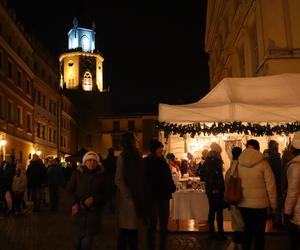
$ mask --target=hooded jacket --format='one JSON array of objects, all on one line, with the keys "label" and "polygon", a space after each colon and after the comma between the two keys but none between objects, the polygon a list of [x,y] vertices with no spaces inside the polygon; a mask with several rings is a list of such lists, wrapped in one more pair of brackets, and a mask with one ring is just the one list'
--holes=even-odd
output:
[{"label": "hooded jacket", "polygon": [[290,215],[292,215],[292,223],[293,223],[300,226],[300,155],[298,155],[289,162],[288,165],[287,175],[288,183],[287,198],[286,196],[285,204],[284,213]]},{"label": "hooded jacket", "polygon": [[263,154],[256,150],[255,149],[247,148],[241,154],[239,158],[238,173],[241,180],[243,192],[243,197],[242,201],[238,205],[239,207],[252,208],[266,208],[270,206],[274,210],[276,207],[276,203],[277,199],[275,178],[271,168],[268,162],[264,158]]}]

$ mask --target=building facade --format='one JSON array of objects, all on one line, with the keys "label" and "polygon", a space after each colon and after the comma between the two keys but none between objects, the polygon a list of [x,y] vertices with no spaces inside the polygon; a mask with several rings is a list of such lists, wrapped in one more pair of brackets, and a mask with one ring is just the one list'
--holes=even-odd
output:
[{"label": "building facade", "polygon": [[155,122],[157,119],[157,115],[133,115],[113,116],[99,117],[99,121],[101,128],[101,133],[99,138],[101,143],[100,144],[100,149],[101,155],[107,155],[107,151],[109,148],[113,148],[117,154],[120,153],[121,149],[120,142],[122,134],[128,131],[134,133],[137,140],[137,145],[140,151],[145,155],[149,150],[149,146],[150,140],[154,138],[158,138],[158,132],[155,128]]},{"label": "building facade", "polygon": [[296,0],[276,0],[272,1],[264,0],[208,0],[206,24],[205,45],[205,49],[209,54],[209,64],[211,89],[221,80],[225,77],[247,77],[278,74],[289,72],[300,72],[300,31],[297,26],[300,22],[300,16],[298,13],[300,9],[300,1]]},{"label": "building facade", "polygon": [[[3,0],[0,3],[0,158],[4,160],[7,155],[13,155],[16,159],[20,159],[24,167],[35,153],[41,154],[41,158],[55,157],[60,154],[59,150],[62,149],[62,153],[72,154],[72,146],[60,148],[60,134],[67,134],[66,138],[75,137],[76,133],[72,127],[74,127],[74,119],[70,118],[71,114],[64,111],[61,112],[60,106],[62,98],[59,92],[59,75],[57,62],[47,54],[47,50],[42,47],[39,42],[33,39],[26,32],[23,25],[18,21],[14,12],[7,6],[7,2]],[[60,121],[60,113],[65,117],[73,121],[73,125],[61,132]]]},{"label": "building facade", "polygon": [[90,29],[80,28],[76,19],[73,22],[73,27],[68,34],[68,50],[59,56],[59,63],[49,55],[39,42],[27,34],[23,26],[17,19],[15,14],[8,6],[6,0],[0,0],[0,158],[5,160],[8,155],[13,155],[17,159],[22,160],[24,168],[36,152],[43,159],[58,157],[62,159],[77,152],[81,148],[97,151],[105,156],[108,148],[112,147],[119,152],[121,135],[127,131],[131,131],[136,135],[141,151],[146,152],[151,138],[159,136],[153,123],[158,118],[154,115],[114,115],[111,103],[111,94],[105,90],[103,83],[103,55],[95,49],[95,24]]}]

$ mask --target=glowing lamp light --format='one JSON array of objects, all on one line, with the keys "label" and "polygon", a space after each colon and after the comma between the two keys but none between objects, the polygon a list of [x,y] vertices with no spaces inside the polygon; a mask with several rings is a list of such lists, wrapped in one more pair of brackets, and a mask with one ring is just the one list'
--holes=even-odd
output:
[{"label": "glowing lamp light", "polygon": [[284,142],[284,138],[281,136],[277,139],[281,142]]},{"label": "glowing lamp light", "polygon": [[39,156],[41,155],[41,151],[39,150],[33,150],[33,154],[35,154]]},{"label": "glowing lamp light", "polygon": [[7,143],[8,142],[4,139],[1,139],[0,142],[0,147],[5,146]]}]

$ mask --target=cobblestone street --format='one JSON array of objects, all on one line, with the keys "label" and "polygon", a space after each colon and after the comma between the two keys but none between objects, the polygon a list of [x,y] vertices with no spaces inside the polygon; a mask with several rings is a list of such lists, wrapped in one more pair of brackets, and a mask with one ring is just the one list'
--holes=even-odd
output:
[{"label": "cobblestone street", "polygon": [[[62,204],[58,212],[51,212],[46,206],[40,213],[29,213],[25,215],[20,215],[16,216],[10,215],[0,218],[0,250],[70,250],[74,249],[73,242],[72,218],[66,204]],[[230,240],[231,234],[227,234],[229,240],[225,241],[213,241],[209,239],[207,233],[191,232],[186,233],[182,232],[172,232],[169,237],[169,250],[187,250],[191,249],[206,250],[230,250]],[[115,216],[106,212],[103,219],[103,226],[101,232],[96,238],[95,249],[104,250],[116,249],[116,241],[117,233]],[[267,234],[266,239],[266,250],[283,250],[288,249],[288,243],[287,236],[283,234]],[[144,240],[142,238],[140,250],[146,249],[143,246]]]}]

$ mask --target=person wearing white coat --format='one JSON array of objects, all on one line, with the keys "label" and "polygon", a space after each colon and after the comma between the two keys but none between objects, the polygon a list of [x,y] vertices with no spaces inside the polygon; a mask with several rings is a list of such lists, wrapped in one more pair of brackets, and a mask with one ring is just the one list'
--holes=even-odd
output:
[{"label": "person wearing white coat", "polygon": [[251,248],[252,239],[254,238],[254,250],[263,250],[265,241],[264,236],[268,212],[268,208],[271,207],[275,212],[277,199],[275,177],[269,164],[265,159],[262,153],[259,152],[259,143],[255,140],[248,140],[246,146],[247,148],[240,154],[238,161],[239,161],[238,170],[241,181],[243,193],[243,199],[238,205],[244,221],[245,226],[243,238],[243,250],[250,250]]},{"label": "person wearing white coat", "polygon": [[287,224],[287,228],[289,233],[290,243],[290,250],[300,250],[300,239],[299,241],[300,235],[300,132],[296,132],[293,139],[291,144],[292,148],[293,155],[296,156],[288,163],[287,174],[288,187],[284,210],[285,220]]}]

